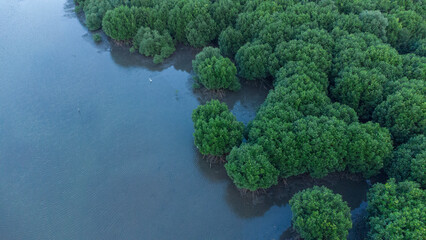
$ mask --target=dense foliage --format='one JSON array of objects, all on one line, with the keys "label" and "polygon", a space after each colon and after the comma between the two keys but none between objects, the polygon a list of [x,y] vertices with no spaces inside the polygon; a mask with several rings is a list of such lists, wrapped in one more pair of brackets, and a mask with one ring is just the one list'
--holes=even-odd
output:
[{"label": "dense foliage", "polygon": [[377,174],[379,170],[383,167],[383,161],[390,154],[392,147],[389,132],[376,124],[370,123],[365,124],[353,123],[348,125],[345,121],[332,117],[328,117],[324,116],[320,117],[309,116],[292,122],[284,123],[276,118],[268,121],[268,125],[258,125],[257,121],[253,122],[251,128],[249,135],[250,138],[257,138],[254,142],[262,146],[273,164],[280,172],[281,177],[287,178],[288,177],[305,173],[309,173],[314,177],[323,177],[332,172],[345,170],[347,168],[352,172],[358,172],[362,173],[367,177]]},{"label": "dense foliage", "polygon": [[240,89],[240,84],[238,79],[236,76],[237,70],[235,66],[230,59],[222,57],[218,57],[213,56],[202,61],[198,67],[198,73],[197,80],[202,84],[208,89],[218,90],[219,89],[229,89],[235,91]]},{"label": "dense foliage", "polygon": [[110,1],[89,0],[81,1],[83,0],[78,0],[80,5],[83,5],[83,9],[85,13],[86,17],[86,23],[87,27],[91,30],[96,30],[102,27],[102,20],[104,16],[107,11],[117,7],[117,5],[113,5]]},{"label": "dense foliage", "polygon": [[308,240],[337,240],[346,239],[349,229],[352,228],[350,209],[339,194],[334,194],[329,188],[316,186],[302,191],[295,194],[290,201],[291,209],[293,213],[293,225],[302,238]]},{"label": "dense foliage", "polygon": [[244,40],[243,36],[241,32],[231,27],[229,27],[222,31],[221,33],[218,40],[219,45],[221,53],[225,56],[230,58],[234,58],[235,55],[242,45],[244,45]]},{"label": "dense foliage", "polygon": [[387,80],[385,76],[376,69],[368,70],[370,69],[351,67],[347,67],[339,73],[339,77],[335,79],[335,84],[332,89],[333,98],[351,107],[355,110],[362,120],[370,120],[373,112],[377,105],[383,101],[383,87]]},{"label": "dense foliage", "polygon": [[206,46],[211,41],[218,36],[218,30],[215,22],[211,16],[210,12],[211,6],[211,2],[208,0],[188,0],[184,1],[175,1],[176,3],[174,7],[170,9],[168,23],[169,29],[171,33],[177,41],[190,44],[191,46],[198,47]]},{"label": "dense foliage", "polygon": [[398,181],[402,181],[406,180],[415,181],[419,183],[423,188],[426,187],[426,138],[423,134],[410,139],[407,143],[399,146],[395,151],[392,158],[387,165],[385,169],[389,177],[395,178]]},{"label": "dense foliage", "polygon": [[269,76],[268,66],[269,64],[268,59],[272,52],[272,48],[268,44],[264,44],[257,42],[253,43],[248,43],[241,47],[236,54],[235,58],[238,68],[238,72],[240,76],[249,80],[261,79]]},{"label": "dense foliage", "polygon": [[275,75],[276,71],[286,63],[290,61],[301,61],[312,64],[320,71],[328,74],[331,69],[331,54],[326,51],[320,44],[315,43],[315,44],[303,41],[304,40],[292,40],[288,42],[283,42],[278,45],[275,49],[274,54],[270,57],[269,62],[269,67],[271,75]]},{"label": "dense foliage", "polygon": [[221,156],[230,152],[233,147],[238,146],[242,142],[244,125],[236,120],[236,118],[229,110],[225,103],[221,103],[217,100],[212,100],[194,110],[192,115],[192,119],[194,123],[195,133],[194,131],[195,144],[199,150],[204,155]]},{"label": "dense foliage", "polygon": [[392,239],[402,239],[406,240],[417,239],[423,239],[426,234],[425,221],[426,223],[426,194],[425,190],[421,189],[417,183],[408,181],[397,183],[392,179],[386,183],[374,185],[368,192],[368,205],[367,209],[369,216],[368,223],[370,228],[369,235],[369,239],[375,240]]},{"label": "dense foliage", "polygon": [[410,138],[418,134],[424,133],[426,126],[426,94],[416,91],[416,89],[402,88],[402,89],[388,96],[385,101],[379,104],[374,111],[373,115],[373,119],[378,122],[383,126],[389,128],[390,132],[391,132],[395,142],[399,144],[405,142]]},{"label": "dense foliage", "polygon": [[108,10],[105,15],[102,22],[102,28],[106,34],[114,39],[119,40],[129,40],[134,37],[138,30],[138,25],[135,14],[136,8],[130,8],[126,6],[120,6],[112,10]]},{"label": "dense foliage", "polygon": [[169,57],[175,50],[175,47],[172,39],[169,33],[165,30],[162,34],[156,30],[152,30],[148,27],[141,27],[138,31],[136,35],[133,40],[134,49],[139,51],[139,53],[146,56],[150,56],[154,57],[154,63],[158,63],[162,62],[165,58]]},{"label": "dense foliage", "polygon": [[227,158],[228,163],[225,164],[226,171],[237,187],[241,189],[247,189],[251,191],[255,191],[259,189],[266,189],[277,184],[279,172],[269,161],[261,146],[257,145],[242,144],[239,148],[233,148]]},{"label": "dense foliage", "polygon": [[214,57],[219,58],[221,57],[220,50],[217,48],[209,47],[205,47],[201,52],[196,55],[194,60],[192,61],[192,65],[194,73],[197,75],[199,75],[200,71],[200,65],[207,59]]},{"label": "dense foliage", "polygon": [[[240,47],[246,43],[254,40],[258,40],[274,49],[281,43],[293,40],[301,40],[310,44],[318,44],[329,53],[333,50],[334,42],[344,35],[366,33],[373,35],[381,42],[389,44],[401,53],[407,53],[411,52],[424,57],[425,51],[426,24],[424,20],[425,13],[423,0],[395,1],[397,0],[385,1],[372,0],[360,1],[332,0],[322,1],[304,1],[300,0],[284,1],[235,0],[160,0],[156,1],[148,0],[76,0],[76,10],[83,9],[86,17],[86,24],[90,30],[96,30],[100,28],[108,11],[124,7],[135,8],[133,14],[138,26],[149,27],[160,32],[167,30],[175,41],[197,47],[203,47],[219,40],[222,53],[227,57],[233,58]],[[123,19],[108,17],[115,32],[130,33],[133,29],[127,25],[132,21],[129,14],[122,14]],[[111,34],[112,38],[120,40],[127,34]]]},{"label": "dense foliage", "polygon": [[359,18],[361,21],[361,29],[363,32],[367,32],[371,33],[384,40],[386,40],[386,29],[388,25],[389,25],[388,20],[381,12],[377,10],[373,11],[367,10],[365,10],[359,14]]}]

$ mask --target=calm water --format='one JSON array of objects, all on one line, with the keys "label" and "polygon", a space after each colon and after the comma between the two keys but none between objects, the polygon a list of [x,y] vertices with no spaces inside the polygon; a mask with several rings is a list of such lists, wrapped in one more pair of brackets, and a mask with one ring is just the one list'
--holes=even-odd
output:
[{"label": "calm water", "polygon": [[[101,44],[94,44],[91,35],[73,12],[72,0],[11,0],[0,2],[0,240],[98,239],[278,239],[287,237],[291,223],[291,213],[288,201],[295,192],[315,184],[323,184],[342,194],[355,213],[362,211],[368,184],[364,181],[350,180],[336,176],[316,181],[305,177],[295,178],[270,190],[267,195],[253,199],[241,197],[221,166],[209,166],[198,153],[193,145],[191,111],[209,98],[205,93],[192,91],[191,61],[198,51],[183,47],[162,65],[154,65],[151,60],[135,54],[129,54],[128,49],[113,45],[104,40]],[[267,90],[259,86],[245,84],[240,92],[227,94],[224,100],[238,119],[246,123],[254,117],[256,110],[266,97]]]}]

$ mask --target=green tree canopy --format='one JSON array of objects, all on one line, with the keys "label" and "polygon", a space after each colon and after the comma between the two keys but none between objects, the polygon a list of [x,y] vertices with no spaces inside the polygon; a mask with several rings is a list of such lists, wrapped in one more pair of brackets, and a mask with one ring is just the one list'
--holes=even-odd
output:
[{"label": "green tree canopy", "polygon": [[288,106],[295,110],[303,113],[303,115],[319,115],[321,111],[322,107],[331,103],[330,99],[328,98],[326,94],[323,90],[321,85],[314,81],[309,77],[304,74],[302,75],[292,75],[291,77],[283,79],[279,81],[275,89],[269,93],[265,101],[264,105],[276,105]]},{"label": "green tree canopy", "polygon": [[387,79],[378,69],[368,69],[356,67],[348,67],[339,73],[339,77],[335,79],[335,84],[331,90],[334,99],[351,107],[356,111],[362,120],[370,120],[375,107],[383,101],[383,89]]},{"label": "green tree canopy", "polygon": [[214,56],[206,59],[198,66],[198,73],[197,80],[202,84],[208,89],[212,90],[225,89],[229,89],[233,91],[239,90],[241,86],[237,77],[236,76],[237,70],[235,66],[230,59],[222,57],[218,58]]},{"label": "green tree canopy", "polygon": [[394,178],[383,184],[375,184],[369,191],[367,196],[368,200],[368,205],[367,209],[368,215],[368,224],[370,228],[368,235],[368,239],[374,240],[391,239],[402,239],[406,240],[413,239],[423,239],[426,233],[426,229],[424,226],[426,219],[426,192],[420,188],[418,184],[414,182],[407,181],[396,184]]},{"label": "green tree canopy", "polygon": [[369,68],[376,68],[380,70],[382,74],[386,76],[389,79],[396,79],[401,77],[402,71],[402,58],[395,49],[386,44],[378,44],[380,45],[371,46],[365,51],[366,55],[365,62],[363,62],[363,66]]},{"label": "green tree canopy", "polygon": [[229,26],[234,26],[236,22],[236,20],[242,8],[240,1],[236,0],[217,0],[212,4],[211,9],[213,19],[219,29],[225,29]]},{"label": "green tree canopy", "polygon": [[178,42],[187,43],[195,47],[201,47],[206,45],[218,35],[216,25],[210,14],[211,2],[208,0],[186,0],[184,1],[177,1],[171,10],[169,9],[168,25],[171,34]]},{"label": "green tree canopy", "polygon": [[388,22],[387,18],[379,11],[377,10],[373,11],[365,10],[364,11],[360,13],[359,17],[362,23],[362,28],[361,28],[363,32],[368,32],[374,34],[379,38],[385,41],[386,41],[386,27],[388,26]]},{"label": "green tree canopy", "polygon": [[362,24],[363,24],[358,15],[352,13],[350,14],[344,14],[340,15],[334,24],[336,28],[342,30],[346,31],[351,34],[361,32]]},{"label": "green tree canopy", "polygon": [[120,6],[112,10],[108,10],[105,15],[102,21],[102,26],[105,33],[112,38],[116,40],[129,40],[133,38],[136,34],[139,27],[136,20],[134,13],[137,8],[130,8],[126,6]]},{"label": "green tree canopy", "polygon": [[193,111],[192,118],[195,130],[194,134],[194,138],[195,145],[203,155],[222,156],[230,152],[232,148],[241,144],[243,137],[243,133],[244,127],[243,123],[237,121],[235,116],[229,111],[225,103],[221,103],[217,100],[213,100],[203,105],[199,106]]},{"label": "green tree canopy", "polygon": [[208,45],[212,40],[216,38],[217,34],[217,27],[214,21],[211,17],[206,17],[199,14],[195,19],[189,22],[185,30],[186,32],[186,38],[188,42],[191,46],[199,48]]},{"label": "green tree canopy", "polygon": [[218,58],[222,57],[218,48],[210,47],[204,47],[203,50],[196,55],[194,60],[192,61],[192,65],[194,73],[197,75],[199,75],[200,70],[199,69],[200,66],[202,62],[203,62],[207,59],[214,57]]},{"label": "green tree canopy", "polygon": [[228,163],[225,164],[226,171],[237,187],[241,189],[247,189],[251,191],[255,191],[259,189],[266,189],[278,183],[278,178],[279,172],[269,161],[261,146],[257,145],[242,144],[239,148],[233,148],[227,158]]},{"label": "green tree canopy", "polygon": [[239,75],[244,78],[250,80],[261,79],[266,78],[270,75],[268,69],[268,59],[272,52],[272,48],[267,44],[263,44],[259,42],[255,42],[253,43],[248,43],[241,47],[238,51],[235,57],[236,62]]},{"label": "green tree canopy", "polygon": [[299,39],[308,43],[314,44],[318,44],[325,50],[329,53],[331,53],[334,48],[334,40],[332,37],[326,30],[322,29],[308,29],[297,36],[297,39]]},{"label": "green tree canopy", "polygon": [[289,202],[293,213],[292,223],[294,227],[303,239],[310,240],[326,240],[324,239],[337,240],[346,239],[348,235],[348,230],[352,228],[351,216],[350,209],[345,201],[343,201],[342,196],[338,194],[334,194],[331,190],[325,187],[321,187],[315,186],[315,187],[301,191],[295,194]]},{"label": "green tree canopy", "polygon": [[400,79],[389,81],[384,85],[383,95],[386,97],[390,95],[394,94],[399,91],[405,89],[410,89],[414,91],[419,94],[426,95],[426,83],[424,80],[410,79],[409,79],[405,77]]},{"label": "green tree canopy", "polygon": [[239,14],[236,21],[236,29],[240,31],[243,35],[245,39],[250,40],[255,38],[258,34],[266,25],[270,23],[273,14],[283,10],[281,5],[275,1],[263,1],[261,2],[257,2],[256,5],[255,10],[251,11],[246,11]]},{"label": "green tree canopy", "polygon": [[238,50],[239,50],[244,43],[245,41],[241,32],[231,27],[227,27],[219,36],[219,40],[218,40],[220,51],[224,56],[228,57],[233,59]]},{"label": "green tree canopy", "polygon": [[100,29],[102,25],[102,20],[104,16],[108,10],[111,10],[118,6],[114,6],[109,0],[85,0],[83,9],[85,13],[86,19],[86,25],[88,29],[93,31],[96,30]]},{"label": "green tree canopy", "polygon": [[288,81],[288,78],[293,78],[297,76],[305,76],[309,77],[310,81],[317,86],[317,88],[325,93],[328,91],[329,82],[327,74],[319,69],[316,64],[312,62],[300,61],[288,61],[283,67],[279,69],[275,76],[276,77],[274,86],[278,86],[282,82]]},{"label": "green tree canopy", "polygon": [[388,176],[394,178],[398,181],[403,181],[407,180],[414,181],[418,182],[423,188],[426,187],[426,138],[423,134],[414,137],[410,139],[407,143],[400,145],[395,151],[392,157],[388,163],[385,169]]},{"label": "green tree canopy", "polygon": [[414,48],[414,53],[419,56],[426,57],[426,38],[422,39],[421,39],[416,42],[412,48],[413,50]]},{"label": "green tree canopy", "polygon": [[354,34],[344,34],[338,38],[335,42],[335,47],[333,53],[333,62],[332,75],[336,77],[340,71],[349,66],[360,67],[364,64],[366,57],[366,51],[370,46],[374,46],[379,44],[382,42],[376,36],[370,33],[356,33]]},{"label": "green tree canopy", "polygon": [[322,107],[320,115],[323,115],[329,117],[334,117],[340,120],[342,120],[348,124],[358,122],[358,118],[357,114],[354,109],[344,104],[342,104],[338,102],[335,102],[331,104],[328,104]]},{"label": "green tree canopy", "polygon": [[393,42],[393,46],[399,51],[403,53],[408,53],[417,42],[421,39],[426,39],[426,32],[425,11],[421,14],[418,13],[412,10],[394,10],[393,15],[396,20],[397,24],[394,24],[391,32],[394,36],[389,36],[390,38],[397,39]]},{"label": "green tree canopy", "polygon": [[426,126],[426,96],[413,89],[404,88],[391,95],[389,95],[385,101],[378,105],[374,111],[373,116],[374,121],[378,122],[381,126],[386,127],[390,130],[394,141],[397,145],[404,143],[410,138],[418,134],[423,134]]},{"label": "green tree canopy", "polygon": [[275,75],[277,71],[289,61],[303,61],[307,63],[314,63],[318,69],[328,74],[331,69],[331,54],[322,48],[321,45],[317,44],[308,43],[304,41],[300,40],[293,40],[288,42],[283,42],[278,44],[274,52],[269,59],[269,69],[271,74]]},{"label": "green tree canopy", "polygon": [[426,57],[421,57],[414,54],[405,54],[407,55],[403,55],[403,75],[409,79],[417,79],[421,80],[422,79],[426,79]]},{"label": "green tree canopy", "polygon": [[289,17],[285,14],[273,14],[268,20],[264,27],[256,35],[261,42],[266,43],[275,48],[277,44],[278,44],[284,41],[289,41],[294,38],[296,29],[291,26]]},{"label": "green tree canopy", "polygon": [[347,149],[348,156],[346,156],[347,168],[352,172],[357,173],[361,173],[368,178],[377,174],[384,167],[384,162],[391,154],[393,148],[391,138],[389,131],[385,128],[380,127],[377,123],[368,122],[364,124],[354,123],[348,126],[346,135],[349,136],[349,143]]},{"label": "green tree canopy", "polygon": [[169,57],[175,50],[175,47],[172,39],[169,33],[165,29],[162,34],[156,30],[152,30],[147,27],[141,27],[138,31],[133,41],[134,45],[134,48],[139,50],[139,53],[150,57],[154,57],[154,63],[158,63],[162,62],[165,58]]},{"label": "green tree canopy", "polygon": [[355,123],[349,124],[329,114],[329,118],[325,116],[320,117],[310,116],[303,117],[302,113],[290,107],[284,108],[281,104],[277,111],[274,105],[266,105],[260,109],[258,115],[250,125],[249,136],[249,142],[260,144],[268,155],[271,162],[280,172],[280,176],[285,178],[309,172],[314,178],[323,177],[332,172],[341,171],[347,168],[352,172],[361,173],[368,177],[377,174],[383,166],[383,162],[390,154],[392,150],[391,138],[389,132],[377,124],[370,123],[364,124]]}]

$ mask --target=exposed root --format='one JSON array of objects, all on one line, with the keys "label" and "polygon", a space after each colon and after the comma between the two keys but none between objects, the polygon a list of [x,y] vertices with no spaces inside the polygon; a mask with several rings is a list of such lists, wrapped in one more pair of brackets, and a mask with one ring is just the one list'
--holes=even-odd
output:
[{"label": "exposed root", "polygon": [[261,87],[267,90],[270,89],[274,88],[273,87],[271,84],[271,82],[267,80],[261,80],[260,83],[260,87]]},{"label": "exposed root", "polygon": [[299,234],[295,228],[294,227],[293,225],[288,231],[290,232],[288,233],[292,236],[289,238],[284,239],[286,240],[302,240],[301,236]]},{"label": "exposed root", "polygon": [[203,159],[205,159],[209,162],[210,166],[211,169],[212,164],[222,164],[226,163],[226,155],[219,156],[209,155],[203,155]]},{"label": "exposed root", "polygon": [[364,179],[365,178],[362,175],[358,174],[356,174],[345,171],[339,173],[340,177],[340,178],[344,179],[348,179],[354,181],[360,181]]},{"label": "exposed root", "polygon": [[268,90],[273,88],[273,85],[271,80],[269,79],[261,79],[257,81],[252,81],[246,80],[246,84],[248,84],[256,87],[261,88]]},{"label": "exposed root", "polygon": [[266,194],[268,192],[264,189],[260,189],[253,191],[251,191],[247,189],[238,189],[242,197],[247,197],[251,196],[252,199],[257,199],[258,196]]},{"label": "exposed root", "polygon": [[112,39],[112,40],[115,44],[119,46],[124,47],[130,46],[131,42],[129,41],[124,41],[116,40]]},{"label": "exposed root", "polygon": [[210,90],[206,88],[203,89],[203,94],[213,98],[215,97],[221,99],[225,97],[226,95],[226,94],[225,90],[221,89],[218,89]]}]

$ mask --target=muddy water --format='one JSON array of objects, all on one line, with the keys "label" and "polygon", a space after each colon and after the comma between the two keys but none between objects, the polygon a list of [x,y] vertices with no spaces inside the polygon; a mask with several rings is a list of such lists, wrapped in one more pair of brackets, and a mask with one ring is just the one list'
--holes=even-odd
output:
[{"label": "muddy water", "polygon": [[[0,240],[67,239],[277,239],[287,237],[291,223],[291,212],[287,202],[295,192],[315,184],[325,185],[342,194],[355,212],[362,208],[367,186],[367,182],[333,176],[319,180],[299,177],[271,189],[268,194],[254,199],[241,197],[221,166],[210,166],[199,154],[193,145],[191,111],[210,98],[203,91],[192,91],[191,61],[198,51],[181,46],[176,53],[162,65],[156,65],[148,58],[129,53],[127,48],[109,44],[105,39],[100,45],[94,43],[89,32],[74,13],[72,1],[30,0],[0,1]],[[224,99],[237,118],[246,123],[254,117],[256,110],[266,97],[267,89],[253,83],[247,84],[237,93],[227,93]]]}]

